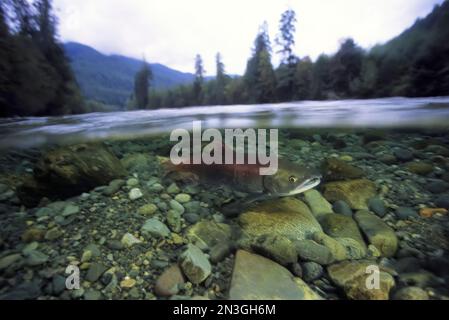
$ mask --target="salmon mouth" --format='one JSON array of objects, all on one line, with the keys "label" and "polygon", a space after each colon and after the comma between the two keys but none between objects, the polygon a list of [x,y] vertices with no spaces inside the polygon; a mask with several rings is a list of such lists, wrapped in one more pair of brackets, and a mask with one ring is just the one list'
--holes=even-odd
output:
[{"label": "salmon mouth", "polygon": [[290,196],[302,193],[311,189],[319,185],[321,182],[322,177],[320,176],[314,176],[306,180],[296,188],[287,194],[286,195],[286,196]]}]

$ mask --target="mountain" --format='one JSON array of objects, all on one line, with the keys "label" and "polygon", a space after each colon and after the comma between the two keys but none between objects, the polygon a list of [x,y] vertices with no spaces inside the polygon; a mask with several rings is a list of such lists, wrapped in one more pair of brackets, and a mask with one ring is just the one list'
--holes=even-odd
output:
[{"label": "mountain", "polygon": [[[108,104],[117,105],[124,105],[132,93],[135,73],[141,68],[143,61],[118,55],[105,55],[88,46],[79,43],[71,42],[64,44],[64,49],[66,54],[69,59],[76,78],[83,94],[86,98]],[[165,89],[193,82],[194,75],[189,73],[184,73],[167,67],[161,64],[150,64],[153,74],[152,87],[158,89]]]},{"label": "mountain", "polygon": [[377,76],[378,80],[378,86],[377,96],[401,95],[410,96],[428,96],[449,95],[449,1],[445,0],[442,4],[435,6],[433,11],[427,16],[418,20],[409,28],[396,37],[385,44],[374,47],[371,52],[371,57],[377,62],[378,68]]}]

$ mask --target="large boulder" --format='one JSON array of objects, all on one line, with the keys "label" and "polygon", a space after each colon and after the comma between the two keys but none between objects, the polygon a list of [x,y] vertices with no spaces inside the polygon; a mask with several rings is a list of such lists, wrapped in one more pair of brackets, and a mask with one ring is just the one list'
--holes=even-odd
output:
[{"label": "large boulder", "polygon": [[354,180],[333,182],[328,183],[324,185],[324,196],[328,201],[332,202],[341,200],[346,202],[353,209],[358,210],[365,209],[369,209],[367,204],[370,199],[376,196],[377,189],[375,184],[369,180],[365,179],[358,179]]},{"label": "large boulder", "polygon": [[235,263],[230,287],[229,298],[232,300],[317,300],[322,298],[309,288],[300,278],[296,278],[284,267],[264,257],[241,250],[239,250],[236,255]]},{"label": "large boulder", "polygon": [[271,200],[260,204],[252,208],[240,215],[238,220],[244,236],[255,239],[267,234],[285,237],[293,241],[306,239],[310,237],[316,232],[322,230],[320,225],[305,203],[292,197],[280,198],[282,199]]},{"label": "large boulder", "polygon": [[34,169],[34,174],[32,178],[26,180],[22,185],[18,187],[17,193],[22,203],[28,206],[33,206],[37,205],[42,197],[46,197],[51,199],[64,198],[75,196],[88,191],[98,186],[108,185],[112,180],[122,177],[126,175],[126,171],[117,157],[113,154],[102,144],[80,144],[78,145],[61,147],[48,152],[38,161]]}]

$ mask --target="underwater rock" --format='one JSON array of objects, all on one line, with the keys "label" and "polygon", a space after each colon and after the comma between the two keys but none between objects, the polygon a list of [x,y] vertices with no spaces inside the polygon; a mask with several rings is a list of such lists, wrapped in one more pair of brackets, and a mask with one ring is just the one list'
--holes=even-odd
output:
[{"label": "underwater rock", "polygon": [[364,209],[368,209],[367,204],[368,200],[376,195],[376,185],[369,180],[365,179],[358,179],[354,180],[335,182],[331,182],[324,185],[324,196],[328,201],[332,202],[340,200],[345,201],[353,209],[357,210]]},{"label": "underwater rock", "polygon": [[178,294],[179,290],[179,286],[183,285],[185,282],[185,280],[181,270],[177,264],[170,267],[163,272],[156,282],[154,290],[156,295],[162,297],[169,297]]},{"label": "underwater rock", "polygon": [[304,261],[316,262],[321,265],[327,265],[333,263],[334,259],[331,251],[327,247],[316,242],[312,240],[301,240],[294,242],[295,247],[300,259]]},{"label": "underwater rock", "polygon": [[163,223],[157,219],[156,218],[152,218],[152,219],[147,220],[144,224],[141,229],[141,232],[144,237],[149,238],[153,237],[160,238],[168,237],[170,235],[170,231],[168,227]]},{"label": "underwater rock", "polygon": [[284,237],[272,235],[264,235],[257,239],[255,243],[252,244],[251,248],[257,253],[273,260],[284,266],[295,263],[298,259],[298,255],[294,245],[290,240]]},{"label": "underwater rock", "polygon": [[103,274],[108,268],[102,264],[98,263],[92,263],[90,266],[86,275],[86,280],[90,282],[96,282]]},{"label": "underwater rock", "polygon": [[[390,290],[394,287],[395,283],[394,278],[388,273],[382,270],[382,268],[369,261],[347,261],[329,266],[327,269],[329,276],[334,283],[345,291],[346,296],[350,299],[355,300],[388,300]],[[369,288],[366,283],[370,283],[368,277],[372,276],[373,272],[369,272],[370,268],[379,268],[380,286],[378,289]]]},{"label": "underwater rock", "polygon": [[308,238],[316,232],[322,230],[320,225],[305,203],[292,197],[284,197],[286,198],[277,199],[264,202],[250,209],[239,216],[238,221],[245,236],[255,239],[266,234],[277,235],[285,237],[291,240],[303,240]]},{"label": "underwater rock", "polygon": [[396,253],[398,246],[398,240],[396,235],[393,229],[388,226],[383,220],[368,211],[362,211],[358,211],[355,215],[355,219],[363,232],[365,236],[368,240],[370,244],[374,245],[381,252],[382,256],[388,257],[392,257]]},{"label": "underwater rock", "polygon": [[335,213],[341,214],[347,216],[352,217],[353,213],[351,208],[350,207],[345,201],[339,200],[334,203],[332,208]]},{"label": "underwater rock", "polygon": [[408,169],[407,170],[415,174],[425,176],[431,173],[434,169],[433,165],[423,162],[411,162],[409,163],[408,163],[404,166]]},{"label": "underwater rock", "polygon": [[191,196],[189,194],[185,194],[181,193],[182,194],[178,194],[175,196],[175,200],[182,204],[183,204],[187,203],[191,201]]},{"label": "underwater rock", "polygon": [[125,233],[127,234],[124,234],[121,240],[121,242],[125,247],[129,248],[137,244],[143,243],[142,242],[142,241],[138,239],[133,235],[129,233]]},{"label": "underwater rock", "polygon": [[333,238],[346,249],[346,258],[349,260],[357,260],[365,258],[367,255],[367,250],[368,250],[365,244],[355,240],[351,238],[343,238],[341,237],[337,238]]},{"label": "underwater rock", "polygon": [[179,233],[181,230],[182,223],[181,220],[181,213],[177,211],[173,210],[169,210],[167,214],[167,223],[170,229],[174,232]]},{"label": "underwater rock", "polygon": [[322,298],[309,288],[300,278],[296,278],[284,267],[264,257],[241,250],[238,250],[236,257],[230,286],[229,297],[232,300],[317,300]]},{"label": "underwater rock", "polygon": [[409,287],[405,287],[400,289],[394,294],[393,299],[396,300],[429,300],[429,296],[426,291],[418,287],[415,287],[411,286]]},{"label": "underwater rock", "polygon": [[183,252],[180,257],[180,264],[183,272],[189,280],[191,282],[194,284],[199,284],[206,280],[211,273],[211,265],[206,255],[197,247],[191,244],[189,244],[186,251]]},{"label": "underwater rock", "polygon": [[128,154],[122,159],[120,161],[124,168],[126,168],[128,172],[133,173],[138,173],[139,175],[147,173],[153,171],[157,162],[150,156],[146,154],[140,153],[131,153],[133,154]]},{"label": "underwater rock", "polygon": [[111,196],[116,193],[126,184],[125,180],[121,179],[114,179],[116,180],[112,180],[107,187],[103,190],[103,194],[107,196]]},{"label": "underwater rock", "polygon": [[126,175],[126,171],[121,164],[117,157],[110,152],[107,148],[102,145],[94,144],[81,144],[79,145],[58,148],[45,154],[36,164],[33,177],[27,180],[17,188],[17,193],[22,203],[27,206],[36,206],[42,197],[46,197],[51,199],[64,198],[75,196],[99,186],[107,185],[111,181]]},{"label": "underwater rock", "polygon": [[136,200],[137,200],[143,197],[143,195],[142,191],[138,188],[134,188],[130,190],[129,195],[129,199],[133,201]]},{"label": "underwater rock", "polygon": [[47,231],[44,238],[47,240],[51,241],[55,240],[59,238],[63,235],[63,233],[59,228],[55,227]]},{"label": "underwater rock", "polygon": [[426,186],[426,188],[427,190],[434,194],[439,194],[443,193],[449,189],[449,183],[446,182],[441,180],[436,180],[431,182]]},{"label": "underwater rock", "polygon": [[30,227],[29,229],[25,230],[26,231],[22,234],[21,238],[23,242],[28,243],[36,241],[40,241],[44,239],[46,232],[45,230],[35,227]]},{"label": "underwater rock", "polygon": [[410,161],[414,159],[413,153],[410,151],[406,149],[402,148],[398,148],[393,151],[394,156],[401,162],[406,162]]},{"label": "underwater rock", "polygon": [[44,264],[49,260],[49,256],[39,251],[35,250],[29,250],[31,251],[27,252],[26,260],[25,261],[28,266],[36,266]]},{"label": "underwater rock", "polygon": [[304,281],[309,283],[318,279],[322,277],[324,271],[322,266],[320,264],[313,262],[306,262],[301,265],[302,269],[303,277],[302,277]]},{"label": "underwater rock", "polygon": [[186,238],[191,242],[200,248],[204,249],[207,248],[211,248],[221,243],[226,243],[230,242],[232,235],[232,231],[230,226],[226,224],[220,223],[213,221],[206,220],[197,223],[189,228],[186,233]]},{"label": "underwater rock", "polygon": [[335,158],[327,158],[323,163],[321,169],[325,181],[336,181],[357,179],[364,176],[363,170],[350,164],[345,161]]},{"label": "underwater rock", "polygon": [[311,189],[313,190],[309,190],[304,193],[305,201],[311,210],[314,216],[318,218],[323,215],[331,213],[333,213],[332,206],[317,190]]},{"label": "underwater rock", "polygon": [[443,215],[448,213],[448,210],[444,208],[421,208],[419,212],[419,215],[424,218],[430,218],[437,214]]},{"label": "underwater rock", "polygon": [[370,210],[380,217],[383,218],[387,212],[387,210],[383,201],[379,198],[376,197],[374,198],[369,199],[368,204],[369,210]]},{"label": "underwater rock", "polygon": [[349,238],[353,239],[359,243],[362,248],[366,249],[366,245],[360,232],[356,222],[350,217],[345,216],[337,214],[330,214],[322,217],[319,221],[325,233],[334,238]]},{"label": "underwater rock", "polygon": [[398,207],[395,213],[398,218],[402,220],[405,220],[414,217],[418,217],[418,215],[415,209],[414,208],[406,207]]},{"label": "underwater rock", "polygon": [[12,254],[1,258],[0,261],[0,271],[7,269],[9,266],[18,261],[22,259],[22,258],[21,254]]},{"label": "underwater rock", "polygon": [[313,234],[313,240],[329,249],[335,261],[342,261],[348,259],[348,255],[347,250],[342,244],[335,239],[329,236],[323,232],[317,232]]},{"label": "underwater rock", "polygon": [[435,202],[436,206],[443,208],[449,209],[449,194],[445,194],[438,197]]},{"label": "underwater rock", "polygon": [[150,203],[142,206],[138,209],[138,213],[145,216],[150,216],[154,214],[158,209],[158,207],[154,204]]}]

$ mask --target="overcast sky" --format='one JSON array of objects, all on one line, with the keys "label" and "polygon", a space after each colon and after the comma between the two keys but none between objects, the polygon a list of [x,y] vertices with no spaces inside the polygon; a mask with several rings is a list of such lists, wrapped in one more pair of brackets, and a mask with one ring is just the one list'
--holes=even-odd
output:
[{"label": "overcast sky", "polygon": [[[384,42],[397,35],[413,24],[416,18],[426,16],[436,4],[444,0],[125,0],[54,0],[56,12],[60,19],[59,33],[62,41],[75,41],[91,46],[104,53],[111,53],[140,58],[144,55],[149,62],[157,62],[184,72],[193,72],[194,58],[197,53],[201,54],[204,60],[207,74],[215,74],[214,57],[217,51],[221,52],[228,73],[243,74],[259,25],[264,21],[268,22],[272,44],[277,33],[280,16],[289,6],[297,12],[296,53],[301,57],[308,55],[314,59],[321,53],[332,53],[336,51],[341,40],[346,37],[352,37],[362,46],[366,48]],[[274,57],[273,61],[276,65],[278,58]]]}]

